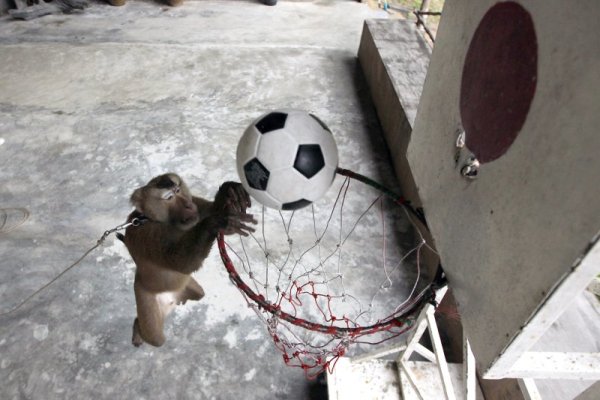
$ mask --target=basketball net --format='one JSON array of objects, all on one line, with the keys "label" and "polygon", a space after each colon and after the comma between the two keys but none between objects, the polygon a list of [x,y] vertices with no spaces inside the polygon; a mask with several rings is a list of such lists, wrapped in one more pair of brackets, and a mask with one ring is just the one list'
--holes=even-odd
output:
[{"label": "basketball net", "polygon": [[250,211],[259,217],[259,229],[249,237],[219,235],[218,242],[221,257],[232,281],[264,324],[287,365],[302,368],[308,378],[313,378],[326,369],[332,370],[338,358],[347,353],[352,345],[378,344],[399,336],[412,327],[421,308],[434,298],[434,283],[428,284],[422,279],[421,262],[424,250],[430,247],[415,224],[416,219],[425,220],[405,200],[368,178],[347,170],[339,169],[333,186],[339,189],[328,198],[293,212],[272,210],[261,206]]}]

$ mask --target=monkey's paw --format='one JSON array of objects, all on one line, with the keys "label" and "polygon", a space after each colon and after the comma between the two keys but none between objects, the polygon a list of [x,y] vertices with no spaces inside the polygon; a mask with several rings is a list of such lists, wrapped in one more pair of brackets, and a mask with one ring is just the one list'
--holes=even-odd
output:
[{"label": "monkey's paw", "polygon": [[215,198],[215,205],[218,210],[224,210],[230,213],[236,213],[245,214],[247,208],[251,207],[251,200],[249,195],[241,184],[237,182],[225,182],[220,187],[216,197]]},{"label": "monkey's paw", "polygon": [[239,234],[243,236],[247,236],[251,233],[255,232],[255,228],[248,224],[257,224],[257,221],[252,214],[248,214],[244,212],[245,213],[230,213],[226,215],[218,217],[218,231],[222,232],[226,235]]}]

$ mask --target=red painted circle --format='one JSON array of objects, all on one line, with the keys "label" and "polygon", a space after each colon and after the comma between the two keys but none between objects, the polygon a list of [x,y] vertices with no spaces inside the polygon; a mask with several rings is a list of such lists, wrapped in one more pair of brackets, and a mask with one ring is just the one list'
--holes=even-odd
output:
[{"label": "red painted circle", "polygon": [[537,40],[531,14],[520,5],[514,2],[503,2],[495,5],[489,9],[480,22],[470,43],[463,68],[460,99],[460,110],[462,123],[466,133],[466,144],[482,164],[499,158],[508,150],[518,135],[527,117],[536,88],[537,76]]}]

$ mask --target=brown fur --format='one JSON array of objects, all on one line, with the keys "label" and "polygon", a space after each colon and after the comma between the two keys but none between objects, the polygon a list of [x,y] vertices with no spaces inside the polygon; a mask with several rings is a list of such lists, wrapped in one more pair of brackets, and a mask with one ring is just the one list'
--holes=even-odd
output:
[{"label": "brown fur", "polygon": [[213,202],[191,195],[189,190],[181,178],[175,174],[170,173],[155,177],[146,185],[135,190],[131,197],[131,202],[137,208],[128,218],[128,222],[142,214],[150,220],[140,226],[128,226],[123,240],[136,265],[134,288],[137,308],[137,317],[134,321],[132,343],[137,346],[145,342],[155,346],[161,346],[165,340],[163,329],[165,316],[178,304],[184,303],[188,300],[200,300],[204,295],[203,288],[189,275],[201,267],[203,261],[207,257],[219,231],[229,234],[239,234],[246,235],[255,229],[245,224],[257,222],[245,211],[250,205],[250,198],[239,183],[227,182],[221,185]]}]

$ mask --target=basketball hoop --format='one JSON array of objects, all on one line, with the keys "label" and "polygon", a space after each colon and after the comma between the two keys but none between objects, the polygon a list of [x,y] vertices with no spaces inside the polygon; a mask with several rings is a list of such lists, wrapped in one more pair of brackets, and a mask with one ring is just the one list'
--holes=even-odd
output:
[{"label": "basketball hoop", "polygon": [[[219,251],[230,278],[243,295],[247,302],[267,327],[269,333],[287,365],[302,368],[308,378],[313,378],[326,369],[333,369],[338,358],[344,355],[352,344],[378,344],[401,335],[412,327],[422,306],[433,301],[436,283],[424,284],[421,278],[421,258],[424,247],[431,249],[417,228],[410,232],[409,225],[417,219],[424,223],[423,215],[413,209],[405,199],[366,177],[348,170],[338,169],[335,185],[340,181],[337,197],[330,199],[334,206],[328,209],[320,207],[322,202],[289,213],[263,208],[259,213],[260,227],[256,233],[247,238],[239,236],[229,237],[227,242],[222,234],[218,236]],[[402,285],[411,292],[407,299],[399,300],[393,296],[398,293],[396,287]],[[415,279],[408,287],[402,278],[411,269]],[[404,232],[397,231],[402,227],[398,220],[404,220]]]}]

